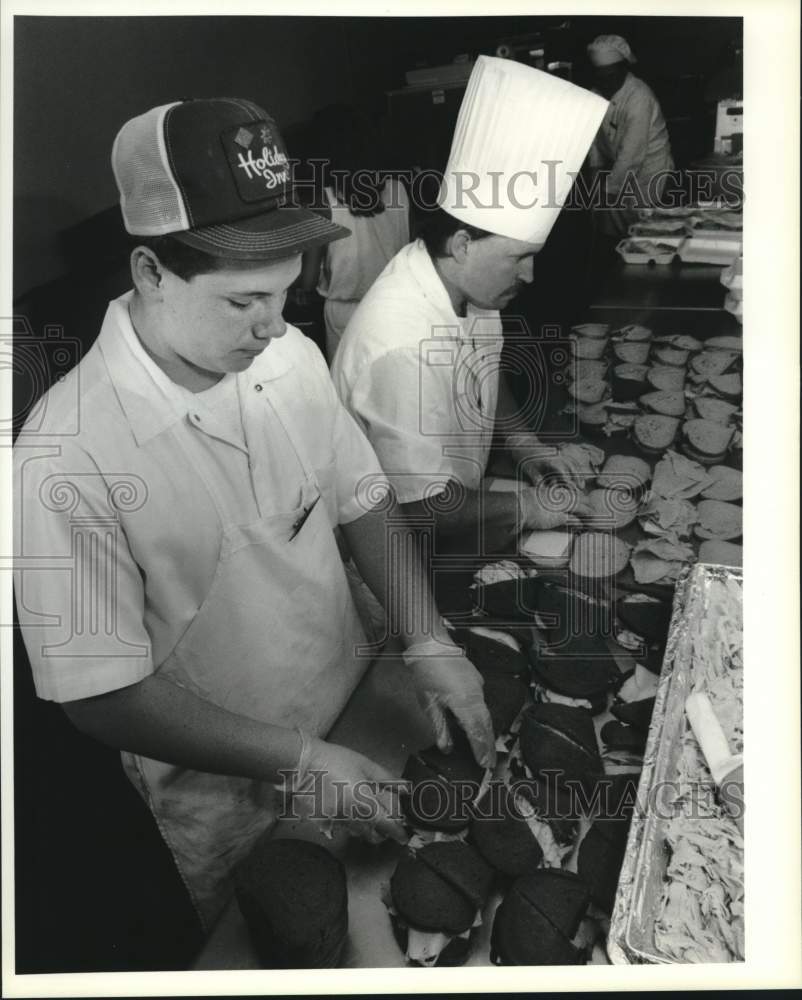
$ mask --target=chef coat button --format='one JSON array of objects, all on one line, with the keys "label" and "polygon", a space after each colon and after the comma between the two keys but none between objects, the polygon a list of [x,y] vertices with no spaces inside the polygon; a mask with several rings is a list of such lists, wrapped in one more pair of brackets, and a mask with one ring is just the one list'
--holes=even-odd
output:
[{"label": "chef coat button", "polygon": [[262,385],[257,383],[255,386],[255,390],[258,392],[262,391]]},{"label": "chef coat button", "polygon": [[200,415],[196,414],[194,414],[194,419],[198,422],[202,421]]}]

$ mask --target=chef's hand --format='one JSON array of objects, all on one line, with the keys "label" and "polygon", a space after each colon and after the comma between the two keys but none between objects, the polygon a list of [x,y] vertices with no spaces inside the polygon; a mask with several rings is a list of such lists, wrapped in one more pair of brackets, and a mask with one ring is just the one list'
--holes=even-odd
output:
[{"label": "chef's hand", "polygon": [[446,752],[450,751],[453,745],[446,712],[451,712],[466,735],[476,760],[482,767],[494,767],[496,758],[495,741],[490,715],[484,700],[482,678],[476,667],[453,646],[454,654],[443,653],[443,645],[433,640],[411,646],[404,651],[403,659],[413,675],[418,701],[431,723],[438,748]]},{"label": "chef's hand", "polygon": [[548,486],[544,484],[520,490],[518,495],[521,527],[530,530],[552,530],[563,526],[577,528],[581,527],[584,519],[592,516],[593,510],[584,495],[574,487],[566,483],[554,483]]},{"label": "chef's hand", "polygon": [[292,792],[298,795],[314,795],[313,802],[327,818],[343,822],[352,834],[374,844],[388,837],[402,844],[407,842],[407,836],[400,820],[401,815],[397,795],[409,784],[397,778],[386,769],[363,755],[344,747],[321,740],[301,731],[302,748]]},{"label": "chef's hand", "polygon": [[527,457],[522,460],[522,469],[526,476],[532,484],[536,484],[545,478],[561,480],[570,480],[573,475],[572,467],[560,454],[544,457],[537,455]]}]

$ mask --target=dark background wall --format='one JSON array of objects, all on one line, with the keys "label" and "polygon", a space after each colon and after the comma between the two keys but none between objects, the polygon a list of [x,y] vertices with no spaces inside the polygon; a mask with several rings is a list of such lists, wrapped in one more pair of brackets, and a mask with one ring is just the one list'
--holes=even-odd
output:
[{"label": "dark background wall", "polygon": [[[638,72],[655,86],[669,119],[679,160],[704,149],[689,148],[688,121],[698,125],[705,110],[701,98],[705,83],[722,63],[727,42],[740,42],[740,19],[602,17],[343,18],[343,17],[15,17],[14,294],[16,299],[76,268],[73,227],[113,205],[117,198],[108,158],[115,131],[128,118],[151,106],[186,96],[246,95],[269,108],[289,133],[297,132],[303,152],[303,124],[326,103],[351,100],[383,112],[388,107],[385,92],[404,86],[404,70],[451,61],[459,53],[494,52],[497,41],[544,30],[553,42],[549,57],[575,61],[578,83],[582,81],[584,45],[598,33],[623,33],[639,58]],[[703,137],[689,136],[694,148]]]}]

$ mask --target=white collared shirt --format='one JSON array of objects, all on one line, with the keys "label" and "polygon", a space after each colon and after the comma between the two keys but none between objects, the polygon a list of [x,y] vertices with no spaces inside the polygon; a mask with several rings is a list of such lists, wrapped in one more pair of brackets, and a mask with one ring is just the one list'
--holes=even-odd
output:
[{"label": "white collared shirt", "polygon": [[[192,394],[173,384],[144,351],[129,321],[130,293],[110,303],[98,340],[79,365],[35,406],[14,448],[16,594],[20,618],[39,696],[61,702],[86,697],[132,684],[153,672],[168,656],[208,594],[218,562],[225,526],[242,525],[298,507],[304,474],[297,448],[317,480],[333,526],[360,518],[369,504],[359,484],[383,481],[380,466],[367,440],[339,402],[320,351],[294,327],[267,347],[245,372],[225,380],[217,395],[238,392],[241,427],[232,424],[230,397],[222,419],[214,393]],[[332,531],[331,548],[320,557],[340,559]]]},{"label": "white collared shirt", "polygon": [[499,362],[503,341],[499,312],[482,312],[468,305],[466,317],[457,317],[447,292],[422,241],[407,245],[393,258],[362,301],[348,324],[332,366],[332,377],[341,399],[365,432],[402,504],[443,491],[446,481],[453,478],[469,489],[477,489],[484,473],[492,441],[498,397]]}]

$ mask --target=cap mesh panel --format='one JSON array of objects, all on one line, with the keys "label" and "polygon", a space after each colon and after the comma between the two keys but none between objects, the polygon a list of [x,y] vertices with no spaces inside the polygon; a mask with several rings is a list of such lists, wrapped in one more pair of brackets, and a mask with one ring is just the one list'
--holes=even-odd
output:
[{"label": "cap mesh panel", "polygon": [[152,109],[125,124],[117,136],[112,153],[112,165],[121,197],[121,207],[126,230],[135,235],[159,235],[188,229],[188,223],[182,200],[169,168],[162,143],[164,116],[176,104],[169,104]]}]

